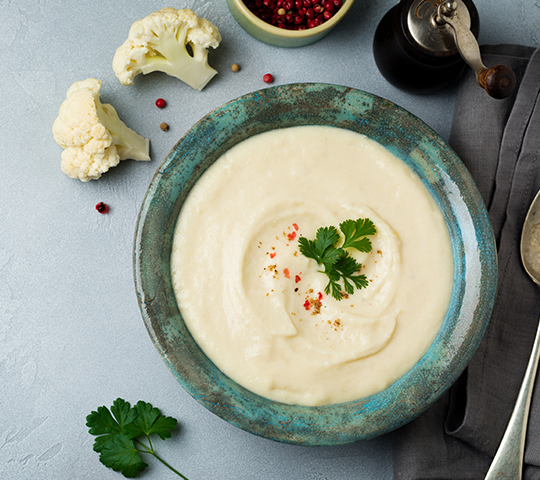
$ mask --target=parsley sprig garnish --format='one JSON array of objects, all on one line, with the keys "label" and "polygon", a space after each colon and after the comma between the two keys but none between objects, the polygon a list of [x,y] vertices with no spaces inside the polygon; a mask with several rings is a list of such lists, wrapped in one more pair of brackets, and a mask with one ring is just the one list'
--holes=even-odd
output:
[{"label": "parsley sprig garnish", "polygon": [[354,288],[361,289],[367,287],[368,281],[365,275],[358,273],[362,267],[361,263],[357,262],[346,249],[351,248],[368,254],[372,249],[371,240],[367,237],[376,234],[376,227],[369,218],[361,219],[355,220],[346,220],[339,225],[341,231],[344,236],[342,246],[336,247],[342,238],[335,226],[322,227],[317,230],[315,240],[310,240],[304,237],[299,238],[299,250],[305,257],[312,258],[325,268],[322,272],[328,276],[329,281],[325,289],[325,294],[330,294],[339,301],[344,297],[344,293],[349,294],[354,293]]},{"label": "parsley sprig garnish", "polygon": [[[177,427],[177,419],[161,415],[160,411],[148,403],[140,401],[133,407],[123,399],[119,398],[114,401],[110,410],[104,406],[99,407],[88,416],[86,425],[90,428],[89,433],[97,436],[93,446],[93,450],[100,453],[100,461],[106,466],[122,473],[126,478],[135,478],[137,474],[145,469],[148,465],[141,459],[140,454],[145,453],[153,456],[184,480],[188,479],[177,471],[155,453],[150,436],[154,434],[164,440],[171,437],[171,431]],[[138,439],[144,436],[148,439],[148,445]]]}]

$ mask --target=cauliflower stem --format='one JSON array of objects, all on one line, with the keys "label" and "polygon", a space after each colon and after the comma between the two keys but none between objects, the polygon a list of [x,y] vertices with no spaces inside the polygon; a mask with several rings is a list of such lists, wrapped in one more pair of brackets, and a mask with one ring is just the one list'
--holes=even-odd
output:
[{"label": "cauliflower stem", "polygon": [[128,127],[119,117],[113,106],[109,104],[103,104],[96,102],[96,109],[98,118],[102,124],[110,133],[120,160],[130,159],[134,160],[143,161],[149,160],[148,152],[149,150],[149,140],[143,137]]},{"label": "cauliflower stem", "polygon": [[148,56],[146,62],[141,67],[141,72],[144,74],[160,71],[180,79],[193,88],[199,90],[203,88],[218,72],[207,63],[208,50],[195,45],[190,44],[193,55],[192,57],[186,47],[186,40],[188,29],[180,27],[179,29],[178,36],[168,30],[161,31],[156,38],[156,43],[149,42],[149,46],[153,48],[157,55]]}]

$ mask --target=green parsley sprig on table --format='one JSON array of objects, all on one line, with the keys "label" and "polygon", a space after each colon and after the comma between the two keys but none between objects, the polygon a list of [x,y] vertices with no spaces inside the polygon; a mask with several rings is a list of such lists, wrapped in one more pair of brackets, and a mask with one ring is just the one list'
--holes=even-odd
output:
[{"label": "green parsley sprig on table", "polygon": [[331,294],[335,299],[341,300],[345,294],[354,294],[354,288],[361,289],[367,287],[368,281],[365,275],[356,273],[363,267],[349,253],[345,248],[352,248],[362,252],[369,253],[372,249],[371,240],[367,237],[377,234],[375,224],[368,218],[353,220],[347,220],[338,225],[344,237],[342,246],[336,247],[342,238],[335,226],[322,227],[317,230],[315,240],[310,240],[304,237],[299,238],[299,250],[304,256],[314,259],[320,265],[324,266],[324,270],[320,272],[328,275],[329,281],[325,289],[326,294]]},{"label": "green parsley sprig on table", "polygon": [[[114,401],[110,410],[104,406],[99,407],[88,415],[86,425],[90,428],[89,433],[97,436],[94,443],[93,450],[100,453],[100,461],[106,466],[120,472],[127,478],[134,478],[148,466],[140,457],[141,453],[150,454],[183,479],[188,479],[177,471],[155,453],[150,436],[154,434],[164,440],[171,437],[171,431],[177,427],[177,419],[161,415],[160,411],[148,403],[140,401],[133,407],[123,399],[119,398]],[[138,439],[144,436],[148,439],[148,446]]]}]

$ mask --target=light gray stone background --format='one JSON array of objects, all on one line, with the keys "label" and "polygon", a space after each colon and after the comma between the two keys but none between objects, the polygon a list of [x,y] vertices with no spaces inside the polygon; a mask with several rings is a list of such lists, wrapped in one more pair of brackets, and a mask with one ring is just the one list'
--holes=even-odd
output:
[{"label": "light gray stone background", "polygon": [[[158,452],[191,480],[346,480],[350,479],[383,480],[392,478],[391,435],[343,447],[313,448],[281,444],[246,433],[210,413],[183,390],[159,356],[146,331],[136,301],[132,271],[132,242],[138,211],[152,176],[166,154],[190,127],[209,112],[232,99],[263,87],[262,74],[273,73],[276,85],[297,82],[323,82],[346,85],[385,97],[415,114],[446,139],[450,131],[456,87],[428,96],[414,96],[396,90],[381,77],[372,58],[372,38],[379,20],[398,0],[357,0],[346,19],[329,36],[314,45],[296,49],[277,48],[255,41],[236,24],[223,0],[146,1],[0,0],[0,479],[7,480],[119,479],[124,477],[101,465],[84,422],[87,414],[101,405],[110,406],[118,396],[134,403],[142,398],[179,420],[181,428],[168,441],[155,440]],[[133,22],[164,6],[189,7],[218,26],[224,39],[218,49],[210,53],[210,64],[220,72],[201,93],[171,77],[158,73],[138,78],[132,87],[121,86],[110,67],[116,48],[123,43]],[[151,139],[151,162],[125,161],[95,182],[85,183],[70,179],[60,171],[61,148],[54,141],[50,130],[69,85],[92,76],[103,80],[102,102],[114,104],[121,118],[133,129]],[[535,47],[540,41],[540,1],[530,0],[475,0],[481,19],[480,44],[517,43]],[[172,479],[177,477],[152,458],[146,459],[150,466],[141,478]],[[102,200],[112,207],[108,215],[99,215],[93,207]],[[168,101],[167,109],[159,110],[153,104],[161,96]],[[239,62],[242,71],[233,74],[229,67]],[[160,131],[160,122],[170,123],[169,132]]]}]

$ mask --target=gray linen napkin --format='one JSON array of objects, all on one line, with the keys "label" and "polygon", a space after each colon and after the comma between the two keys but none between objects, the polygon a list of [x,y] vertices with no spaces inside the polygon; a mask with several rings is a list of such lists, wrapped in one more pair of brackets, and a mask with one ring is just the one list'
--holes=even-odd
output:
[{"label": "gray linen napkin", "polygon": [[[514,69],[519,82],[515,94],[504,100],[493,100],[476,85],[473,72],[469,69],[462,79],[458,92],[449,142],[471,172],[487,206],[497,242],[499,266],[498,289],[492,317],[480,347],[464,373],[450,390],[426,412],[394,433],[394,479],[450,480],[483,479],[501,440],[517,396],[530,353],[540,314],[540,290],[528,277],[521,264],[519,245],[523,222],[529,206],[540,187],[540,49],[511,45],[482,47],[482,57],[486,66],[505,64]],[[538,377],[531,408],[525,456],[524,480],[540,479],[540,379]]]}]

